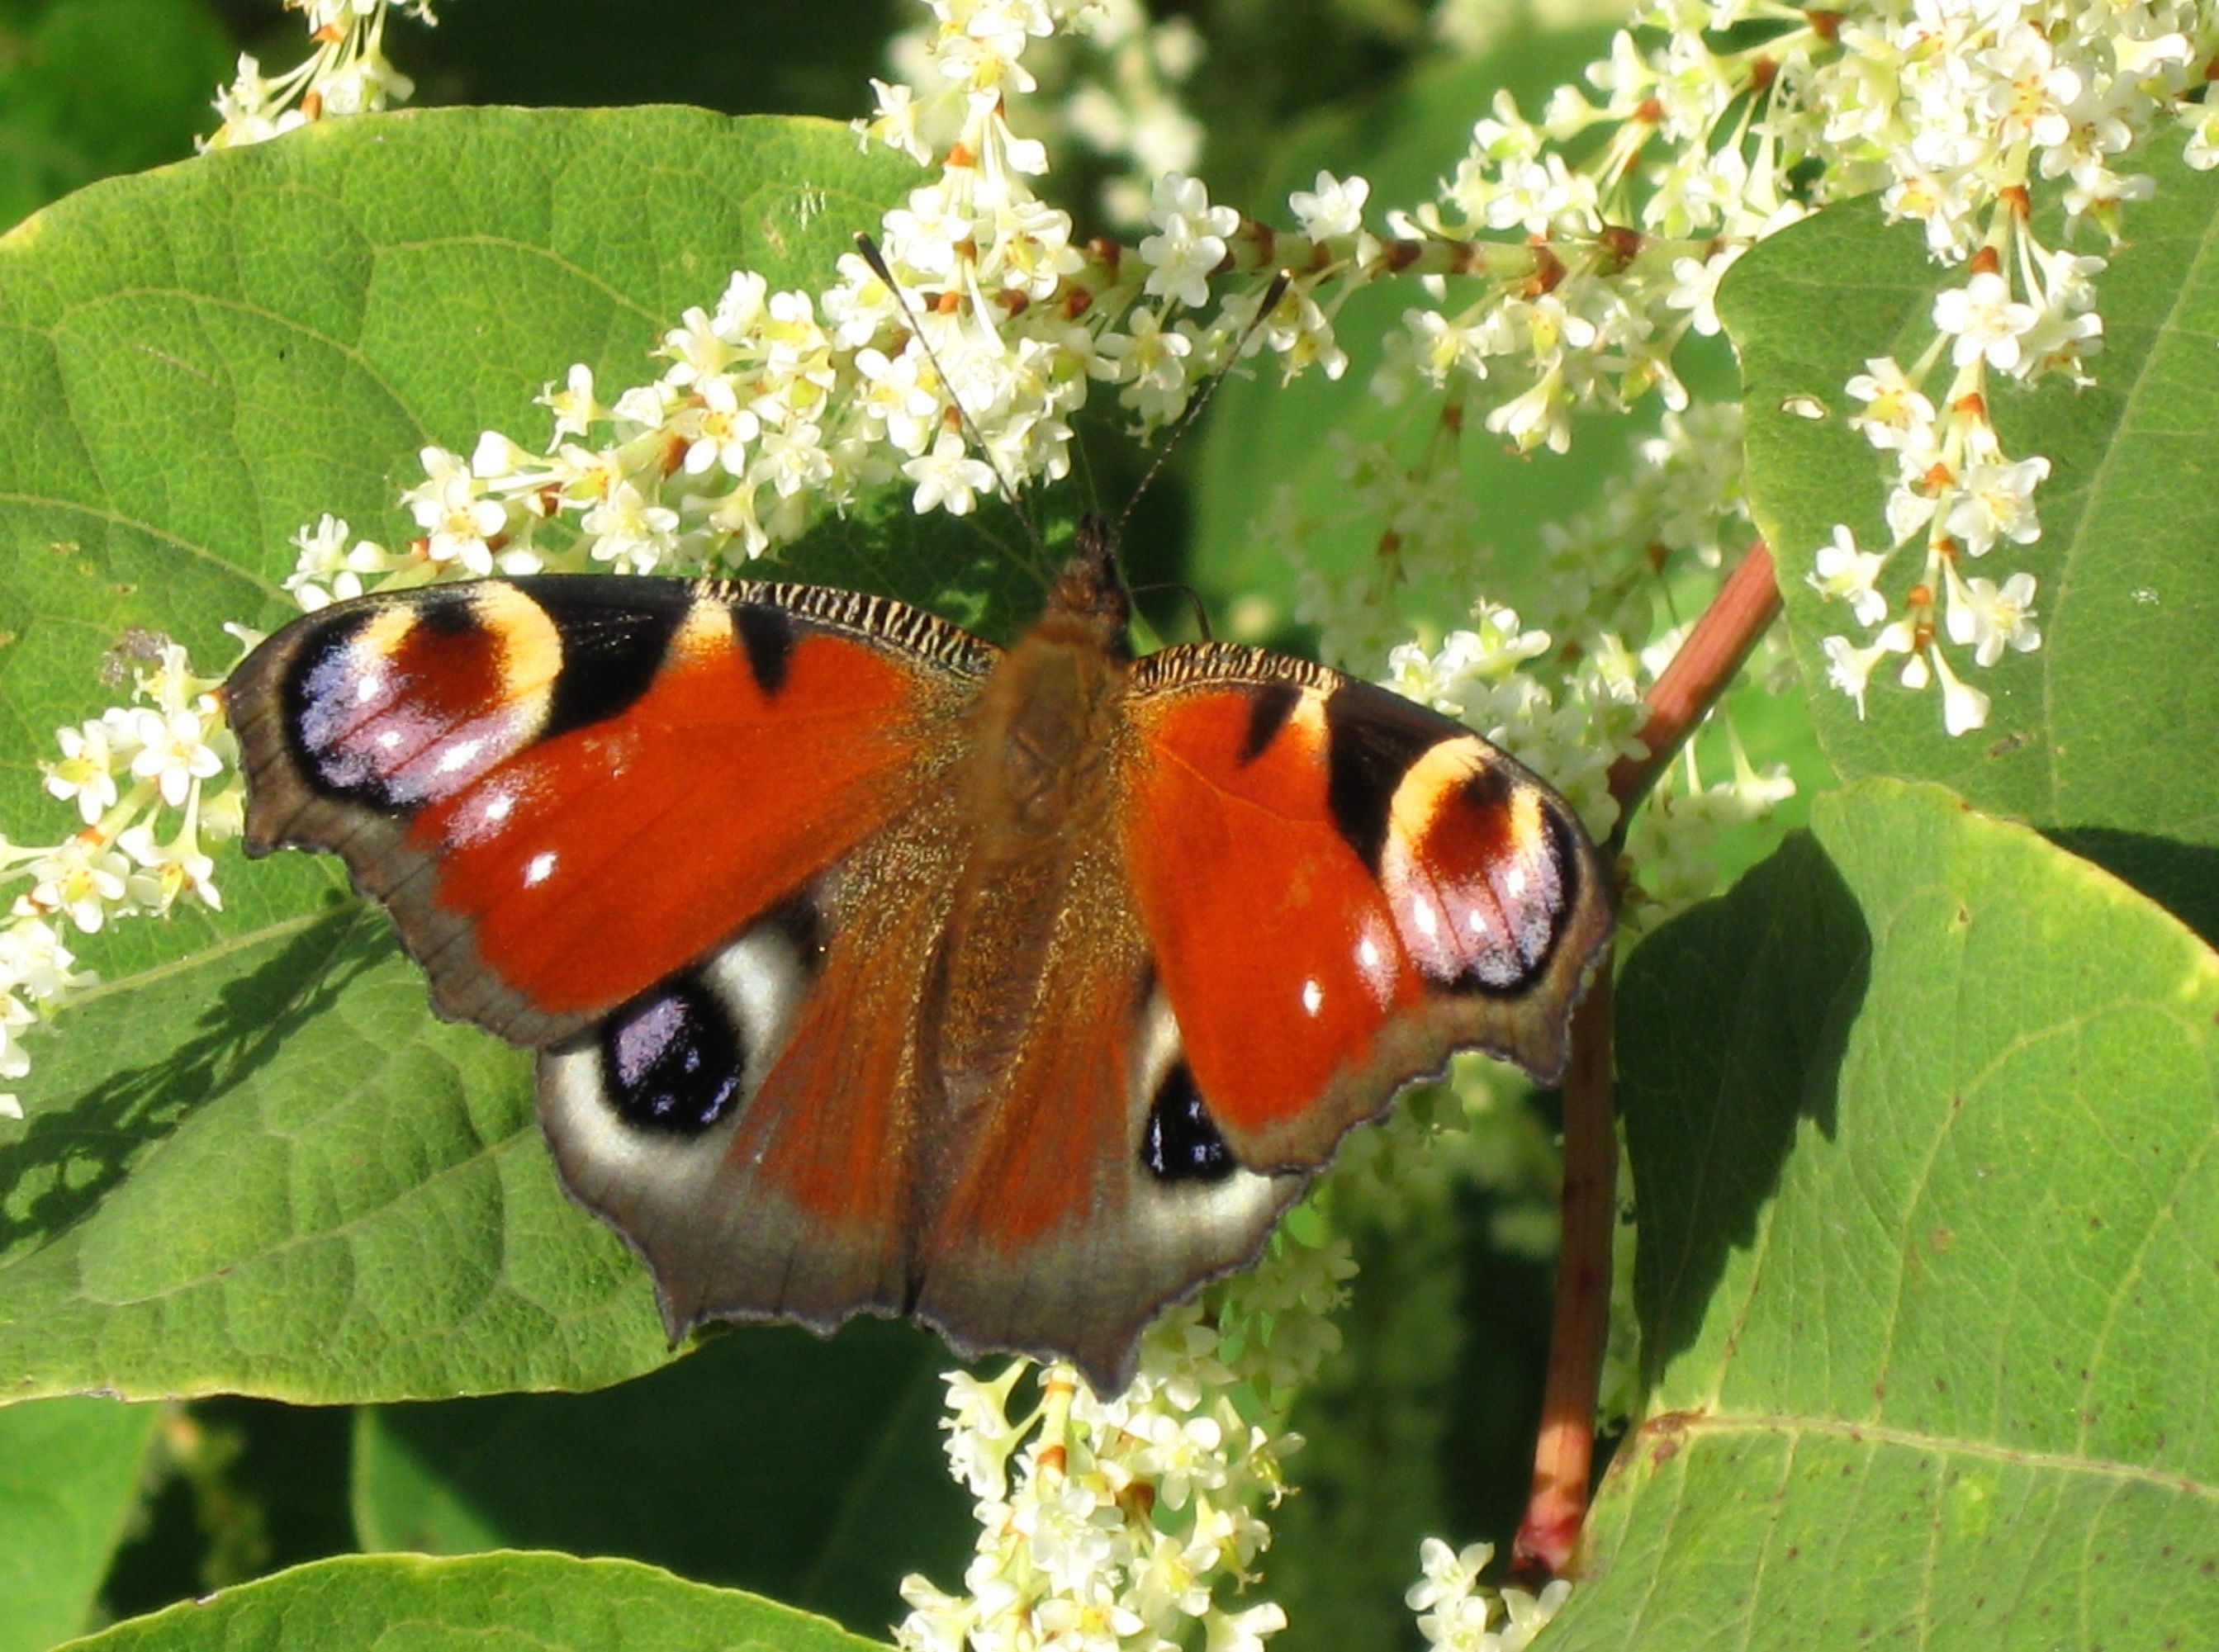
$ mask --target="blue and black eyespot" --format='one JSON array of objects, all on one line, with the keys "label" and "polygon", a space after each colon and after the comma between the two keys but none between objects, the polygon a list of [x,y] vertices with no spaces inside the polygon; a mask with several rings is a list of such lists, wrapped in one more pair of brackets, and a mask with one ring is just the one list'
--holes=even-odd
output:
[{"label": "blue and black eyespot", "polygon": [[1213,1121],[1185,1061],[1174,1064],[1153,1101],[1142,1135],[1141,1157],[1144,1166],[1159,1181],[1169,1183],[1194,1182],[1214,1183],[1226,1179],[1239,1166]]},{"label": "blue and black eyespot", "polygon": [[610,1102],[625,1122],[643,1131],[679,1135],[697,1135],[722,1119],[738,1095],[746,1063],[745,1040],[725,1007],[699,978],[687,974],[658,984],[612,1014],[598,1029],[604,1083]]}]

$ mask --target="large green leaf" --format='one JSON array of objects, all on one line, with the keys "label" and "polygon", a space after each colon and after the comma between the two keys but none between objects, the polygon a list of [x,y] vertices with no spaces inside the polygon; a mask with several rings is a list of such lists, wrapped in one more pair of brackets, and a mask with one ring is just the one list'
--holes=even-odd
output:
[{"label": "large green leaf", "polygon": [[500,1547],[546,1548],[650,1561],[699,1581],[735,1585],[832,1616],[863,1632],[879,1631],[904,1613],[897,1581],[910,1570],[944,1578],[960,1574],[975,1535],[968,1497],[948,1475],[935,1428],[948,1355],[935,1338],[906,1326],[861,1322],[826,1343],[796,1327],[766,1327],[720,1337],[681,1363],[594,1394],[527,1394],[365,1409],[357,1414],[354,1506],[364,1546],[454,1553]]},{"label": "large green leaf", "polygon": [[1643,1646],[1831,1647],[1901,1640],[1936,1649],[2067,1645],[2152,1649],[2219,1644],[2219,956],[2144,897],[2024,829],[1981,818],[1939,787],[1874,780],[1820,801],[1813,825],[1733,891],[1660,930],[1630,960],[1620,996],[1622,1096],[1643,1221],[1636,1287],[1651,1402],[1596,1501],[1584,1581],[1550,1636],[1561,1648]]},{"label": "large green leaf", "polygon": [[0,1409],[0,1652],[39,1652],[83,1630],[139,1494],[146,1457],[160,1409],[90,1398],[64,1398]]},{"label": "large green leaf", "polygon": [[[686,304],[712,302],[735,265],[811,288],[912,175],[832,125],[655,109],[613,112],[451,111],[329,123],[274,143],[92,187],[0,239],[0,820],[18,842],[66,833],[72,818],[40,793],[34,765],[55,729],[101,708],[100,657],[130,626],[171,631],[210,663],[230,656],[221,622],[276,623],[293,529],[328,509],[389,540],[406,535],[394,495],[426,441],[466,449],[482,427],[543,432],[531,398],[575,359],[615,386],[652,376],[648,351]],[[108,979],[37,1044],[25,1126],[0,1128],[0,1399],[98,1386],[134,1397],[233,1389],[321,1401],[606,1383],[667,1358],[643,1276],[618,1244],[560,1196],[533,1128],[524,1060],[481,1034],[432,1022],[420,982],[328,860],[293,855],[223,867],[224,912],[124,927],[80,947]],[[986,624],[1038,574],[964,528],[900,556],[868,528],[834,525],[797,561],[920,597],[960,593]]]},{"label": "large green leaf", "polygon": [[[2219,767],[2203,760],[2197,733],[2219,726],[2219,674],[2209,667],[2219,629],[2219,178],[2156,152],[2137,160],[2158,179],[2156,198],[2129,211],[2129,239],[2099,280],[2106,347],[2091,361],[2095,387],[1998,388],[1991,403],[2009,452],[2047,456],[2054,470],[2037,498],[2044,532],[2034,545],[1998,547],[1985,559],[1995,578],[2020,567],[2037,575],[2042,648],[1969,675],[1995,699],[1987,728],[1954,740],[1942,731],[1938,699],[1875,679],[1866,718],[1826,680],[1823,637],[1857,632],[1842,606],[1823,600],[1806,582],[1813,551],[1844,523],[1868,546],[1888,543],[1881,515],[1893,463],[1848,427],[1845,383],[1868,357],[1893,354],[1908,362],[1930,338],[1933,296],[1964,276],[1931,264],[1915,227],[1883,232],[1873,202],[1833,209],[1763,244],[1731,272],[1720,308],[1743,354],[1749,414],[1749,483],[1757,520],[1776,550],[1793,639],[1827,752],[1844,777],[1883,774],[1942,780],[1986,810],[2020,817],[2055,832],[2186,916],[2207,935],[2219,935]],[[1899,599],[1918,574],[1907,564],[1890,590]],[[1806,397],[1829,410],[1812,420]]]},{"label": "large green leaf", "polygon": [[686,1582],[658,1569],[627,1562],[581,1560],[556,1555],[507,1553],[462,1559],[355,1556],[319,1562],[121,1624],[102,1634],[68,1643],[74,1652],[190,1652],[194,1649],[258,1649],[258,1652],[416,1651],[465,1645],[488,1652],[693,1652],[711,1647],[737,1652],[865,1652],[873,1645],[823,1619],[749,1595]]}]

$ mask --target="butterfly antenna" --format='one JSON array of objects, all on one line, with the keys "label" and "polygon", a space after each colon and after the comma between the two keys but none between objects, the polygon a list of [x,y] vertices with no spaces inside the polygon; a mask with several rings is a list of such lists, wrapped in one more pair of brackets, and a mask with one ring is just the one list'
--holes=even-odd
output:
[{"label": "butterfly antenna", "polygon": [[1292,281],[1292,272],[1281,269],[1271,281],[1255,312],[1244,326],[1224,364],[1210,376],[1185,409],[1119,515],[1112,532],[1121,542],[1124,529],[1139,502],[1242,356],[1249,342],[1286,293]]},{"label": "butterfly antenna", "polygon": [[855,237],[859,252],[873,273],[885,283],[908,320],[913,333],[942,383],[965,434],[994,474],[997,482],[1043,563],[1047,560],[1047,550],[1021,491],[1004,471],[958,394],[954,382],[942,366],[923,327],[919,313],[891,270],[873,236],[860,233]]}]

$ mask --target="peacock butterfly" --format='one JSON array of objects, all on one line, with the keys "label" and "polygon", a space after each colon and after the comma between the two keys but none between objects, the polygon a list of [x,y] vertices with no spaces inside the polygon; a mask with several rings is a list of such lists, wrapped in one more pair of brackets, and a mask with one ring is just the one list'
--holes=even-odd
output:
[{"label": "peacock butterfly", "polygon": [[1605,868],[1566,803],[1512,759],[1449,718],[1314,663],[1242,646],[1185,644],[1136,659],[1109,529],[1090,519],[1038,621],[1005,653],[922,611],[869,595],[792,584],[561,575],[374,593],[297,619],[251,654],[226,690],[250,786],[248,853],[294,845],[338,852],[429,975],[434,1009],[537,1050],[538,1111],[566,1187],[645,1258],[674,1341],[706,1319],[788,1318],[827,1331],[859,1312],[921,1320],[959,1349],[1067,1357],[1104,1393],[1130,1380],[1140,1331],[1162,1307],[1246,1262],[1344,1133],[1461,1047],[1490,1050],[1547,1080],[1563,1067],[1569,1014],[1612,930]]}]

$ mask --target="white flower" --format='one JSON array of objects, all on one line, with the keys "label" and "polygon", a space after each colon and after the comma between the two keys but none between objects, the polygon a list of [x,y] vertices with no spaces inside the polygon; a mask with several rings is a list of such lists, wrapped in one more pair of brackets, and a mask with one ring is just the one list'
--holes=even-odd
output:
[{"label": "white flower", "polygon": [[1337,180],[1329,171],[1319,171],[1313,191],[1293,191],[1290,196],[1290,208],[1305,233],[1318,239],[1352,235],[1361,228],[1362,209],[1371,189],[1367,180],[1353,176],[1345,181]]},{"label": "white flower", "polygon": [[1954,364],[1961,368],[1985,358],[1989,365],[2005,373],[2017,368],[2022,355],[2021,338],[2034,328],[2039,314],[2033,306],[2015,301],[2003,276],[1990,270],[1973,274],[1964,288],[1944,290],[1935,301],[1931,317],[1936,328],[1955,338],[1951,351]]},{"label": "white flower", "polygon": [[1157,183],[1149,217],[1159,232],[1143,239],[1138,249],[1141,259],[1151,269],[1143,290],[1197,308],[1209,302],[1209,277],[1228,257],[1228,239],[1239,227],[1240,215],[1233,208],[1209,204],[1206,187],[1199,178],[1172,173]]},{"label": "white flower", "polygon": [[1670,308],[1688,311],[1694,332],[1704,337],[1715,337],[1723,328],[1714,305],[1720,281],[1736,259],[1737,248],[1716,253],[1706,260],[1682,257],[1672,264],[1673,284],[1664,301]]},{"label": "white flower", "polygon": [[903,452],[913,456],[922,452],[934,436],[940,409],[939,399],[920,382],[923,364],[920,352],[906,348],[892,358],[872,346],[856,351],[854,363],[862,381],[859,402],[866,415],[882,425],[888,440]]},{"label": "white flower", "polygon": [[747,475],[750,448],[761,432],[761,422],[751,409],[741,405],[736,381],[727,374],[718,373],[696,380],[695,391],[699,405],[684,424],[693,438],[686,450],[681,466],[688,475],[699,475],[718,466],[736,479]]},{"label": "white flower", "polygon": [[1858,624],[1869,626],[1879,624],[1888,610],[1886,598],[1874,588],[1874,581],[1886,565],[1886,558],[1882,555],[1859,550],[1847,525],[1836,525],[1831,543],[1818,549],[1813,557],[1813,572],[1806,577],[1807,582],[1826,598],[1847,601]]},{"label": "white flower", "polygon": [[587,512],[579,525],[590,543],[589,556],[594,560],[612,562],[625,572],[650,573],[674,551],[681,518],[675,510],[651,502],[631,480],[619,481],[606,497]]},{"label": "white flower", "polygon": [[1445,1602],[1470,1595],[1476,1584],[1478,1575],[1493,1557],[1493,1544],[1479,1542],[1456,1551],[1439,1537],[1428,1537],[1422,1541],[1420,1551],[1421,1579],[1406,1592],[1406,1605],[1412,1612],[1425,1612]]},{"label": "white flower", "polygon": [[1851,425],[1862,431],[1872,445],[1883,450],[1930,449],[1936,444],[1932,432],[1935,407],[1891,357],[1867,359],[1866,373],[1851,376],[1845,388],[1849,397],[1867,404],[1866,410],[1851,417]]},{"label": "white flower", "polygon": [[932,159],[932,152],[918,129],[921,107],[908,84],[886,83],[873,78],[870,82],[876,97],[873,118],[852,123],[865,140],[874,139],[904,153],[921,166]]},{"label": "white flower", "polygon": [[1205,1652],[1262,1652],[1266,1637],[1284,1629],[1288,1621],[1284,1609],[1273,1603],[1265,1603],[1234,1614],[1214,1613],[1206,1619]]},{"label": "white flower", "polygon": [[300,551],[295,571],[283,580],[283,588],[292,593],[305,612],[314,612],[333,602],[360,596],[365,589],[364,576],[391,571],[400,562],[376,543],[360,539],[349,547],[350,527],[346,520],[325,513],[315,525],[298,530],[292,540]]},{"label": "white flower", "polygon": [[807,490],[820,488],[832,478],[831,457],[822,444],[822,432],[815,424],[798,420],[763,433],[756,461],[749,472],[750,481],[768,482],[780,498],[791,498]]},{"label": "white flower", "polygon": [[944,1374],[949,1413],[941,1422],[948,1437],[943,1443],[953,1474],[977,1498],[1000,1499],[1005,1496],[1007,1459],[1032,1428],[1036,1419],[1028,1417],[1014,1426],[1005,1414],[1010,1394],[1029,1368],[1028,1362],[1017,1361],[991,1383],[980,1381],[960,1370]]},{"label": "white flower", "polygon": [[551,383],[545,386],[536,401],[550,409],[555,416],[553,435],[556,443],[565,437],[584,437],[594,422],[608,418],[611,412],[596,400],[593,370],[585,363],[575,363],[569,369],[563,388],[558,389]]},{"label": "white flower", "polygon": [[171,807],[183,807],[194,782],[211,778],[223,769],[223,758],[208,742],[207,721],[201,713],[188,707],[165,715],[150,708],[141,708],[132,713],[133,730],[140,748],[131,761],[131,773],[139,779],[156,780],[162,799]]},{"label": "white flower", "polygon": [[[76,960],[53,927],[34,916],[18,916],[0,929],[0,982],[9,991],[22,991],[35,1003],[50,1003],[95,978],[72,970]],[[5,1007],[15,1000],[0,1002],[0,1013],[15,1014]]]},{"label": "white flower", "polygon": [[1552,368],[1518,396],[1490,411],[1485,420],[1486,429],[1507,437],[1520,452],[1545,445],[1556,453],[1569,450],[1571,402],[1562,368]]},{"label": "white flower", "polygon": [[129,864],[121,854],[81,835],[57,847],[28,868],[34,885],[29,895],[18,902],[16,916],[31,917],[43,912],[59,912],[84,933],[97,933],[107,919],[109,908],[124,901]]},{"label": "white flower", "polygon": [[1168,421],[1183,410],[1189,391],[1189,358],[1195,349],[1192,336],[1177,327],[1165,329],[1156,311],[1138,308],[1128,316],[1125,332],[1108,334],[1101,341],[1102,372],[1126,386],[1119,400],[1148,421]]},{"label": "white flower", "polygon": [[2006,649],[2024,653],[2040,648],[2042,637],[2035,624],[2032,606],[2037,584],[2032,575],[2023,571],[2011,575],[2000,587],[1992,581],[1977,576],[1959,583],[1952,574],[1946,625],[1952,642],[1973,647],[1976,662],[1984,668],[1995,665]]},{"label": "white flower", "polygon": [[484,483],[458,456],[436,446],[426,446],[420,455],[427,475],[426,481],[404,492],[403,498],[419,526],[427,532],[426,556],[435,567],[452,566],[476,578],[493,573],[494,557],[489,541],[503,533],[507,524],[507,510],[499,500],[484,496]]},{"label": "white flower", "polygon": [[981,461],[968,456],[963,437],[954,432],[942,432],[930,453],[910,460],[901,467],[901,474],[917,483],[911,506],[919,515],[941,507],[955,515],[967,514],[973,506],[977,493],[993,489],[998,482],[992,469]]},{"label": "white flower", "polygon": [[115,778],[118,761],[109,742],[109,726],[102,721],[90,721],[76,729],[58,730],[57,739],[64,755],[60,763],[40,763],[47,792],[59,800],[75,800],[84,823],[90,827],[116,803],[119,795]]},{"label": "white flower", "polygon": [[1945,731],[1954,737],[1986,726],[1991,705],[1988,694],[1958,680],[1950,669],[1939,647],[1928,650],[1933,670],[1942,689]]},{"label": "white flower", "polygon": [[2181,119],[2191,133],[2183,154],[2188,165],[2197,171],[2209,171],[2219,166],[2219,102],[2207,102],[2199,105],[2186,105],[2180,112]]},{"label": "white flower", "polygon": [[730,343],[720,335],[706,311],[696,305],[683,311],[681,326],[666,332],[659,352],[674,363],[662,375],[663,382],[680,389],[690,388],[698,380],[724,371],[733,357]]},{"label": "white flower", "polygon": [[1982,463],[1969,466],[1953,497],[1942,524],[1945,531],[1960,539],[1969,556],[1982,556],[2002,537],[2023,544],[2038,539],[2042,530],[2034,502],[2034,493],[2050,471],[2048,459],[2036,456],[2013,463]]},{"label": "white flower", "polygon": [[1214,1492],[1224,1486],[1225,1474],[1221,1452],[1226,1432],[1214,1417],[1204,1415],[1184,1418],[1159,1415],[1147,1419],[1134,1432],[1147,1443],[1133,1459],[1133,1470],[1156,1481],[1164,1506],[1175,1510],[1184,1509],[1195,1487]]},{"label": "white flower", "polygon": [[152,825],[143,822],[119,834],[115,845],[141,869],[127,879],[131,897],[143,910],[166,915],[181,896],[189,891],[210,909],[221,910],[220,892],[213,881],[214,867],[212,858],[201,851],[190,833],[168,844],[155,844]]},{"label": "white flower", "polygon": [[1827,657],[1829,684],[1854,699],[1861,721],[1866,716],[1866,696],[1872,673],[1881,660],[1890,655],[1906,652],[1911,644],[1908,624],[1899,621],[1886,629],[1870,645],[1858,646],[1840,635],[1824,637],[1821,645]]}]

